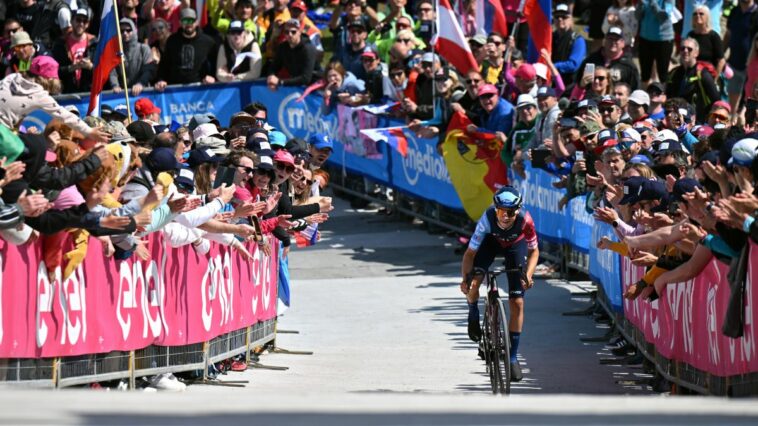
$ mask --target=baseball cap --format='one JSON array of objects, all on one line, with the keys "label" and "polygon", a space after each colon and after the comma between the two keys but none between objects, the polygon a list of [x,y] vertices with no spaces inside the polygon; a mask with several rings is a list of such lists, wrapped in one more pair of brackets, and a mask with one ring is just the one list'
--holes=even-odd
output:
[{"label": "baseball cap", "polygon": [[358,18],[351,20],[348,25],[348,28],[353,27],[359,27],[365,29],[367,28],[365,21],[361,18]]},{"label": "baseball cap", "polygon": [[641,189],[637,197],[638,201],[659,200],[663,200],[668,198],[668,192],[666,188],[666,184],[662,181],[656,180],[645,179],[641,186]]},{"label": "baseball cap", "polygon": [[659,95],[657,94],[665,93],[665,83],[661,82],[653,82],[648,85],[646,92],[651,95],[651,92],[655,93],[655,96]]},{"label": "baseball cap", "polygon": [[299,9],[305,12],[307,11],[307,7],[304,1],[302,0],[294,0],[289,4],[289,8]]},{"label": "baseball cap", "polygon": [[597,103],[594,100],[590,99],[583,99],[577,103],[577,107],[578,111],[580,109],[593,107],[597,107]]},{"label": "baseball cap", "polygon": [[293,166],[295,165],[294,161],[294,157],[288,151],[284,150],[279,150],[274,154],[273,159],[275,162],[279,162],[289,164]]},{"label": "baseball cap", "polygon": [[174,181],[177,186],[191,191],[194,187],[194,173],[191,169],[185,168],[180,168],[178,173]]},{"label": "baseball cap", "polygon": [[718,100],[712,104],[711,109],[712,110],[715,108],[721,108],[726,109],[730,114],[732,110],[731,105],[727,102],[722,100]]},{"label": "baseball cap", "polygon": [[188,130],[192,131],[200,125],[207,123],[212,123],[218,126],[220,123],[216,117],[212,113],[206,112],[208,113],[204,113],[194,114],[187,124]]},{"label": "baseball cap", "polygon": [[526,81],[530,81],[535,79],[537,74],[536,75],[536,70],[533,65],[528,63],[524,63],[519,66],[516,71],[515,74],[516,77]]},{"label": "baseball cap", "polygon": [[299,20],[293,18],[288,20],[284,23],[283,27],[295,27],[300,28],[301,24]]},{"label": "baseball cap", "polygon": [[229,126],[232,127],[239,124],[254,124],[257,122],[256,118],[249,114],[243,111],[236,113],[232,115]]},{"label": "baseball cap", "polygon": [[714,128],[708,125],[697,125],[691,129],[690,133],[696,137],[700,140],[710,137],[715,132]]},{"label": "baseball cap", "polygon": [[229,33],[236,32],[234,33],[239,33],[244,32],[245,28],[244,29],[244,24],[242,21],[236,20],[230,23],[228,30]]},{"label": "baseball cap", "polygon": [[641,142],[641,137],[640,133],[636,130],[632,128],[628,128],[619,132],[619,137],[622,141],[626,139],[630,139],[634,142],[638,142],[637,143]]},{"label": "baseball cap", "polygon": [[732,157],[727,164],[746,167],[750,167],[758,153],[758,140],[753,138],[747,138],[740,140],[732,147],[731,152]]},{"label": "baseball cap", "polygon": [[613,105],[618,106],[619,104],[618,99],[617,99],[613,96],[609,95],[605,95],[601,97],[599,104],[602,105]]},{"label": "baseball cap", "polygon": [[485,46],[487,42],[487,38],[483,35],[479,34],[480,35],[476,35],[473,37],[469,38],[469,43],[473,42],[481,46]]},{"label": "baseball cap", "polygon": [[195,168],[202,164],[213,163],[218,163],[224,160],[224,157],[215,153],[212,149],[208,148],[202,149],[194,149],[190,151],[188,156],[187,163],[191,168]]},{"label": "baseball cap", "polygon": [[195,141],[200,139],[205,138],[216,135],[220,136],[218,129],[214,124],[210,123],[206,123],[200,125],[192,131],[192,136]]},{"label": "baseball cap", "polygon": [[598,144],[594,150],[595,154],[600,155],[607,149],[614,147],[618,145],[615,132],[609,129],[602,129],[598,134]]},{"label": "baseball cap", "polygon": [[494,85],[490,84],[483,84],[479,89],[477,93],[477,97],[480,97],[487,94],[497,94],[498,90]]},{"label": "baseball cap", "polygon": [[269,143],[273,146],[285,147],[287,141],[286,136],[282,131],[274,130],[269,133]]},{"label": "baseball cap", "polygon": [[142,121],[137,120],[133,122],[127,126],[127,130],[129,134],[133,136],[138,143],[145,145],[152,145],[154,139],[156,134],[153,128],[149,123]]},{"label": "baseball cap", "polygon": [[598,137],[597,135],[598,142],[602,144],[603,143],[608,140],[616,140],[616,135],[614,131],[610,129],[603,129],[598,132]]},{"label": "baseball cap", "polygon": [[653,164],[651,160],[648,156],[640,154],[638,154],[634,156],[629,160],[629,163],[636,164],[644,164],[650,166]]},{"label": "baseball cap", "polygon": [[230,151],[226,146],[226,141],[221,137],[216,135],[212,135],[199,139],[195,139],[195,143],[196,149],[209,148],[217,155],[226,156]]},{"label": "baseball cap", "polygon": [[537,94],[537,98],[556,97],[556,93],[553,87],[544,86],[539,88]]},{"label": "baseball cap", "polygon": [[715,165],[719,164],[719,150],[712,150],[705,153],[699,157],[696,164],[696,168],[701,166],[705,162],[707,161]]},{"label": "baseball cap", "polygon": [[548,70],[548,69],[546,65],[541,63],[536,63],[532,65],[535,70],[536,77],[542,78],[543,80],[547,80]]},{"label": "baseball cap", "polygon": [[124,104],[118,104],[120,105],[116,105],[113,109],[112,114],[118,114],[125,118],[128,116],[128,110],[126,105]]},{"label": "baseball cap", "polygon": [[186,8],[181,10],[180,15],[180,19],[191,19],[195,20],[197,19],[197,15],[194,9],[190,8]]},{"label": "baseball cap", "polygon": [[637,105],[643,105],[650,106],[650,97],[648,93],[642,90],[635,90],[629,95],[628,101],[632,102]]},{"label": "baseball cap", "polygon": [[273,160],[271,156],[263,155],[261,155],[257,158],[259,158],[259,162],[256,166],[256,168],[264,170],[273,170],[274,168],[273,164]]},{"label": "baseball cap", "polygon": [[615,37],[622,38],[623,36],[623,30],[619,27],[615,26],[610,28],[606,34],[606,37]]},{"label": "baseball cap", "polygon": [[260,136],[256,137],[252,135],[247,138],[245,147],[248,151],[252,151],[258,155],[265,156],[273,156],[274,152],[268,139]]},{"label": "baseball cap", "polygon": [[690,193],[695,191],[695,188],[702,190],[704,189],[702,185],[696,180],[691,178],[681,178],[674,183],[672,190],[673,198],[677,201],[683,202],[683,195]]},{"label": "baseball cap", "polygon": [[599,124],[593,120],[587,120],[579,126],[581,136],[586,136],[598,133],[601,129]]},{"label": "baseball cap", "polygon": [[431,52],[427,52],[423,54],[422,58],[422,62],[428,62],[432,63],[435,62],[439,62],[439,56],[436,54]]},{"label": "baseball cap", "polygon": [[633,176],[625,180],[623,184],[623,196],[619,203],[623,205],[628,204],[632,204],[638,202],[640,198],[638,198],[642,191],[642,187],[647,178],[640,176]]},{"label": "baseball cap", "polygon": [[362,57],[368,57],[379,58],[379,54],[376,48],[372,45],[367,45],[361,54]]},{"label": "baseball cap", "polygon": [[181,168],[182,164],[177,161],[173,149],[162,147],[153,149],[148,155],[147,160],[148,167],[155,172],[160,172],[174,170]]},{"label": "baseball cap", "polygon": [[303,154],[308,152],[308,148],[307,143],[302,139],[298,138],[294,138],[287,141],[285,145],[285,149],[289,152],[294,155],[298,155]]},{"label": "baseball cap", "polygon": [[333,143],[330,138],[326,135],[317,133],[311,136],[308,141],[309,145],[313,147],[318,150],[324,149],[328,149],[333,150]]},{"label": "baseball cap", "polygon": [[143,117],[155,113],[161,113],[161,109],[154,105],[152,101],[148,98],[141,98],[135,102],[135,111],[139,117]]},{"label": "baseball cap", "polygon": [[522,94],[518,96],[517,101],[517,106],[516,104],[517,109],[519,109],[528,106],[532,106],[537,107],[537,103],[536,101],[531,95],[527,94]]},{"label": "baseball cap", "polygon": [[34,75],[39,76],[44,78],[57,79],[59,78],[59,65],[56,60],[49,56],[37,56],[32,59],[28,72]]},{"label": "baseball cap", "polygon": [[670,154],[676,152],[684,152],[683,148],[680,142],[672,140],[663,140],[658,146],[655,155]]},{"label": "baseball cap", "polygon": [[569,15],[570,13],[568,4],[564,3],[560,3],[555,6],[553,13],[553,15]]},{"label": "baseball cap", "polygon": [[75,10],[74,15],[76,17],[83,17],[87,19],[88,21],[90,18],[90,16],[88,8],[84,7],[79,7],[79,8]]}]

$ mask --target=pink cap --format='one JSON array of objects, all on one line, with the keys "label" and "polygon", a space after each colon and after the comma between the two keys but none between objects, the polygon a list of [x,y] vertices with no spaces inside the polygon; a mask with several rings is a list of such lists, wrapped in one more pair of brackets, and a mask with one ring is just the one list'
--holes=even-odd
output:
[{"label": "pink cap", "polygon": [[281,149],[274,154],[273,161],[289,164],[293,166],[295,165],[294,158],[288,151]]},{"label": "pink cap", "polygon": [[58,72],[59,68],[59,64],[52,57],[46,56],[38,56],[33,58],[30,66],[29,71],[31,74],[46,78],[58,79],[59,77]]},{"label": "pink cap", "polygon": [[477,93],[477,97],[479,97],[486,94],[495,94],[499,93],[497,87],[491,84],[486,84],[482,86],[481,86],[478,91]]},{"label": "pink cap", "polygon": [[528,81],[534,80],[536,77],[536,70],[532,64],[525,63],[520,65],[516,71],[515,76],[523,80]]},{"label": "pink cap", "polygon": [[729,103],[725,101],[721,100],[720,100],[713,103],[711,108],[712,110],[717,107],[720,108],[726,109],[730,114],[731,112],[731,107]]}]

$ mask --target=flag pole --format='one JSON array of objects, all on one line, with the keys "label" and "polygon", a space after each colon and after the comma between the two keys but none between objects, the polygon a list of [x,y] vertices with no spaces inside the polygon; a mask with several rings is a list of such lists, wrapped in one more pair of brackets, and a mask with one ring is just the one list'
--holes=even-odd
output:
[{"label": "flag pole", "polygon": [[[514,38],[514,44],[516,41],[516,36],[518,32],[520,24],[520,20],[523,15],[523,13],[525,6],[526,0],[520,0],[519,7],[518,5],[516,20],[512,28],[511,33],[509,36]],[[506,49],[504,53],[504,58],[505,62],[510,62],[510,59],[512,55],[512,50],[511,46],[507,43]],[[501,96],[505,94],[507,85],[505,83],[501,91]],[[505,63],[503,65],[503,69],[507,68]],[[525,55],[525,51],[521,53]]]},{"label": "flag pole", "polygon": [[[120,65],[122,77],[124,83],[123,92],[125,96],[128,118],[128,122],[131,123],[132,121],[132,117],[130,104],[127,77],[125,68],[125,64],[124,57],[125,57],[122,40],[120,28],[120,20],[118,12],[118,5],[115,0],[113,3],[114,12],[116,21],[117,37],[119,48]],[[133,36],[137,36],[135,33]]]}]

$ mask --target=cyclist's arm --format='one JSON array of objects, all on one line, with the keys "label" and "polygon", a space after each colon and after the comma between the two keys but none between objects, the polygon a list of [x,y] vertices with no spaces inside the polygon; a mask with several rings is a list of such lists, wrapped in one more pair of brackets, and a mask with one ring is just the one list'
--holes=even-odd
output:
[{"label": "cyclist's arm", "polygon": [[468,247],[463,257],[461,269],[462,281],[466,282],[468,279],[467,275],[472,271],[475,255],[487,234],[490,232],[490,226],[485,212],[478,222],[474,232],[469,241]]},{"label": "cyclist's arm", "polygon": [[535,226],[532,217],[527,211],[525,217],[525,221],[523,233],[528,247],[527,261],[526,276],[531,283],[533,275],[539,260],[539,256],[538,241]]}]

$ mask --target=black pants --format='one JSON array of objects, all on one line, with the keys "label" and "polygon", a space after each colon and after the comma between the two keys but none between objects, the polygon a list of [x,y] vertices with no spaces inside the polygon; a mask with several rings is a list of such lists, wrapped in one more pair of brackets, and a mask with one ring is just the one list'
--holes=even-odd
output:
[{"label": "black pants", "polygon": [[639,37],[638,40],[638,47],[641,77],[642,81],[646,82],[650,80],[652,72],[653,61],[655,60],[658,77],[661,82],[666,82],[668,78],[668,71],[671,55],[673,51],[674,41],[652,41]]}]

